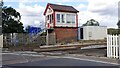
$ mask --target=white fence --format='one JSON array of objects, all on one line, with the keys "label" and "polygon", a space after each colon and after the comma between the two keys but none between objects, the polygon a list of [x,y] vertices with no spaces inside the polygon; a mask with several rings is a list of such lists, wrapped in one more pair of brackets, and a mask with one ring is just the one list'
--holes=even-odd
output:
[{"label": "white fence", "polygon": [[117,35],[108,35],[107,38],[107,57],[114,58],[119,58],[120,60],[120,34],[119,36]]}]

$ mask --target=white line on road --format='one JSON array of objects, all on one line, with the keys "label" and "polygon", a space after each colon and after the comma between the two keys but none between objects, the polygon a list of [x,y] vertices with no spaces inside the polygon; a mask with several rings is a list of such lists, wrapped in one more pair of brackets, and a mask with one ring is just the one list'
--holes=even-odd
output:
[{"label": "white line on road", "polygon": [[[101,61],[90,59],[86,59],[73,57],[63,56],[47,56],[45,57],[58,58],[66,58],[73,59],[82,60],[89,61],[102,63],[115,65],[120,65],[118,63],[114,63],[110,62]],[[27,54],[23,54],[25,57],[25,55],[28,56],[46,56],[44,55],[33,55]],[[4,54],[9,54],[20,55],[22,54],[12,53],[1,53]]]},{"label": "white line on road", "polygon": [[9,54],[14,55],[18,55],[29,56],[33,56],[44,57],[46,55],[42,55],[32,54],[27,54],[15,53],[1,53],[4,55]]},{"label": "white line on road", "polygon": [[64,58],[69,58],[73,59],[82,60],[91,61],[95,62],[108,64],[119,65],[118,63],[114,63],[110,62],[100,61],[88,59],[84,59],[72,57],[66,57]]},{"label": "white line on road", "polygon": [[110,62],[100,61],[88,59],[85,59],[73,57],[67,57],[59,56],[61,57],[57,56],[46,56],[48,57],[61,58],[66,58],[73,59],[82,60],[95,62],[102,63],[115,65],[120,65],[118,63],[114,63]]},{"label": "white line on road", "polygon": [[3,54],[16,54],[14,53],[0,53]]}]

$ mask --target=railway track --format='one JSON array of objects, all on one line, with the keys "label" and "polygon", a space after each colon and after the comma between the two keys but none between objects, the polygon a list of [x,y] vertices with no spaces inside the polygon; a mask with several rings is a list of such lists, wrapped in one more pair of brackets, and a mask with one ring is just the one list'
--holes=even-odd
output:
[{"label": "railway track", "polygon": [[[94,43],[88,43],[84,44],[76,44],[62,45],[58,45],[44,46],[40,46],[40,48],[38,49],[33,49],[33,51],[39,52],[43,52],[54,51],[58,51],[71,50],[75,50],[80,49],[84,47],[88,47],[89,46],[90,47],[95,46],[99,46],[97,45],[101,46],[98,48],[102,48],[101,45],[105,45],[107,44],[105,43],[96,43],[98,44]],[[103,46],[103,47],[104,47],[105,46]],[[94,47],[94,48],[95,48],[96,47]]]}]

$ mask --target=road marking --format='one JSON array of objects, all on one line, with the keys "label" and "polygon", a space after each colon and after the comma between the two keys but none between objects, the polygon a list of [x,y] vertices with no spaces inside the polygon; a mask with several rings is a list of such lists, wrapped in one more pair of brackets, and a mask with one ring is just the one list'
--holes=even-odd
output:
[{"label": "road marking", "polygon": [[18,55],[30,56],[42,57],[46,56],[44,55],[40,55],[28,54],[20,54]]},{"label": "road marking", "polygon": [[14,53],[1,53],[4,54],[16,54]]},{"label": "road marking", "polygon": [[95,62],[102,63],[115,65],[119,65],[120,64],[110,62],[100,61],[89,59],[84,59],[72,57],[68,57],[60,56],[61,57],[57,56],[46,56],[48,57],[61,58],[66,58],[73,59],[82,60]]},{"label": "road marking", "polygon": [[118,65],[120,64],[109,62],[101,61],[89,59],[84,59],[72,57],[66,57],[64,58],[69,58],[73,59],[82,60],[90,61],[102,63],[109,64]]},{"label": "road marking", "polygon": [[41,55],[31,54],[27,54],[15,53],[1,53],[4,55],[8,54],[15,55],[27,56],[35,56],[40,57],[44,57],[46,55]]},{"label": "road marking", "polygon": [[11,54],[18,55],[31,56],[44,56],[52,58],[68,58],[72,59],[83,60],[95,62],[103,63],[107,64],[120,65],[118,63],[114,63],[110,62],[101,61],[90,59],[83,59],[74,57],[62,56],[54,56],[42,55],[36,55],[32,54],[34,55],[26,54],[14,53],[1,53],[4,54]]}]

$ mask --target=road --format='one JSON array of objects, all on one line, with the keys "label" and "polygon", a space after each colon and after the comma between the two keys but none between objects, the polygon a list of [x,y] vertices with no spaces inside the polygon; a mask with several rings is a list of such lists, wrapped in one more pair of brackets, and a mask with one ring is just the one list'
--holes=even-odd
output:
[{"label": "road", "polygon": [[116,66],[116,64],[112,64],[100,62],[94,61],[85,60],[80,58],[79,59],[64,57],[59,57],[61,56],[57,57],[53,57],[42,55],[38,55],[24,54],[14,53],[10,53],[8,54],[3,54],[3,67],[5,68],[9,68],[10,67],[11,68],[15,66],[19,67],[20,66]]}]

